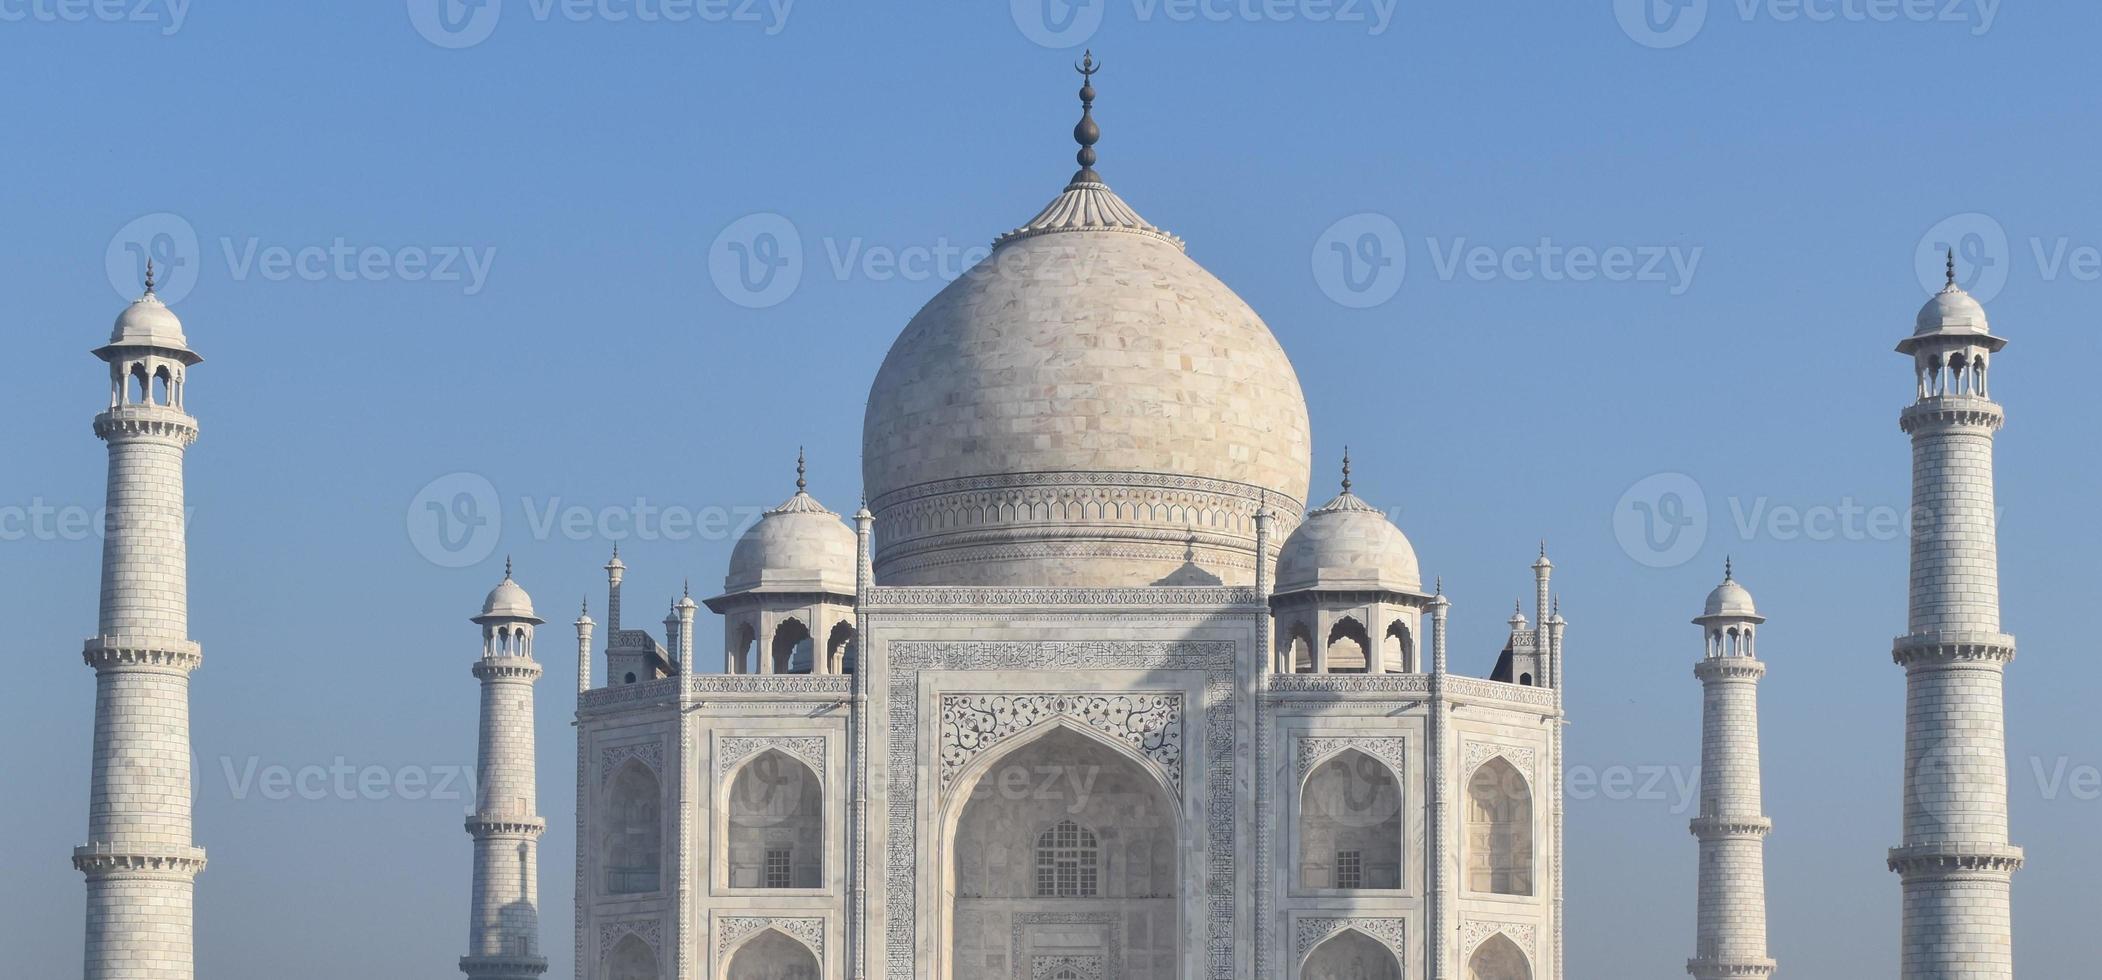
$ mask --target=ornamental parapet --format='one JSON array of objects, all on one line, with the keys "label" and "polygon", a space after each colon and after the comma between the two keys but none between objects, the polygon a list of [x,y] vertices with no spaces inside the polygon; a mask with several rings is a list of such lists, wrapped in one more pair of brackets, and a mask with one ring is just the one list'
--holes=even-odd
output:
[{"label": "ornamental parapet", "polygon": [[1061,587],[953,586],[877,586],[870,589],[864,605],[887,607],[1077,606],[1164,607],[1260,605],[1259,594],[1250,586]]},{"label": "ornamental parapet", "polygon": [[1777,967],[1776,961],[1769,959],[1726,960],[1709,958],[1695,958],[1688,961],[1686,970],[1698,980],[1737,980],[1741,978],[1760,978],[1772,975]]},{"label": "ornamental parapet", "polygon": [[1755,680],[1763,676],[1768,671],[1763,662],[1749,657],[1715,657],[1699,661],[1694,668],[1694,675],[1702,681],[1719,680]]},{"label": "ornamental parapet", "polygon": [[463,822],[468,833],[477,838],[496,837],[537,838],[544,832],[546,825],[544,818],[529,815],[469,814]]},{"label": "ornamental parapet", "polygon": [[472,667],[473,677],[484,680],[533,681],[542,675],[542,667],[535,661],[527,657],[501,656],[478,660]]},{"label": "ornamental parapet", "polygon": [[2004,422],[2004,412],[1998,404],[1988,399],[1974,396],[1938,396],[1919,400],[1901,411],[1900,428],[1910,434],[1922,428],[1945,428],[1963,426],[1981,427],[1990,430],[1997,430]]},{"label": "ornamental parapet", "polygon": [[518,956],[465,956],[460,959],[459,966],[469,979],[494,978],[536,977],[545,973],[549,965],[544,957]]},{"label": "ornamental parapet", "polygon": [[1343,674],[1292,673],[1261,675],[1261,694],[1274,699],[1363,697],[1368,699],[1391,698],[1398,696],[1423,697],[1429,694],[1429,676],[1424,674]]},{"label": "ornamental parapet", "polygon": [[185,673],[197,669],[202,663],[201,645],[185,640],[131,636],[101,636],[85,640],[82,654],[84,663],[98,671],[128,670]]},{"label": "ornamental parapet", "polygon": [[1953,667],[2004,664],[2011,662],[2015,656],[2015,637],[2003,633],[1981,632],[1938,631],[1901,636],[1894,641],[1892,654],[1894,663],[1906,667]]},{"label": "ornamental parapet", "polygon": [[1702,816],[1690,821],[1690,830],[1697,837],[1705,839],[1750,838],[1764,838],[1771,833],[1773,825],[1771,819],[1763,816]]},{"label": "ornamental parapet", "polygon": [[2009,844],[1982,842],[1950,842],[1900,846],[1889,850],[1887,864],[1890,870],[1906,877],[1947,878],[1983,877],[2003,878],[2019,870],[2024,864],[2024,851],[2019,847]]},{"label": "ornamental parapet", "polygon": [[1555,689],[1478,678],[1449,676],[1445,678],[1445,692],[1456,700],[1467,700],[1513,704],[1534,708],[1559,710],[1558,693]]},{"label": "ornamental parapet", "polygon": [[157,405],[127,405],[108,410],[96,416],[92,427],[98,437],[111,442],[141,440],[163,441],[186,447],[196,440],[199,426],[194,418],[179,410]]},{"label": "ornamental parapet", "polygon": [[206,867],[206,852],[198,847],[136,848],[107,843],[94,843],[75,847],[72,858],[74,867],[92,879],[142,879],[188,881],[193,879]]}]

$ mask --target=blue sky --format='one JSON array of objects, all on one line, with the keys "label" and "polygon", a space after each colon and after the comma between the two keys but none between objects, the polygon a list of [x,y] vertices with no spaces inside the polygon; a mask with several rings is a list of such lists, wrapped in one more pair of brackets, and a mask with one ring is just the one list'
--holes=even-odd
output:
[{"label": "blue sky", "polygon": [[[452,34],[413,3],[88,6],[0,1],[0,79],[10,91],[0,163],[0,278],[10,352],[0,389],[12,465],[0,467],[0,613],[10,625],[12,682],[1,686],[0,941],[14,976],[61,976],[78,970],[82,887],[66,856],[83,835],[93,680],[75,652],[94,624],[99,543],[77,524],[102,503],[103,451],[88,429],[105,381],[88,354],[128,295],[140,246],[171,261],[166,288],[204,357],[188,393],[204,432],[191,457],[193,631],[207,653],[192,696],[199,777],[199,975],[220,979],[445,975],[462,948],[469,852],[457,800],[411,785],[473,765],[475,608],[509,552],[560,637],[617,536],[637,609],[720,584],[734,526],[791,491],[796,446],[808,446],[813,492],[840,511],[855,503],[861,403],[883,350],[957,257],[1028,217],[1070,174],[1077,45],[1100,55],[1101,173],[1264,315],[1297,365],[1315,423],[1317,495],[1348,442],[1359,492],[1392,511],[1454,600],[1455,667],[1486,673],[1539,538],[1550,540],[1569,629],[1570,765],[1597,780],[1569,791],[1569,967],[1574,976],[1678,977],[1692,944],[1693,843],[1682,789],[1698,754],[1698,606],[1728,553],[1762,605],[1772,948],[1792,977],[1894,973],[1898,888],[1881,855],[1897,839],[1902,679],[1887,650],[1902,627],[1908,448],[1894,421],[1911,388],[1898,354],[1940,243],[1956,244],[2009,349],[1996,363],[2005,619],[2023,650],[2008,677],[2014,836],[2031,858],[2016,882],[2018,963],[2031,976],[2084,976],[2102,952],[2087,912],[2102,903],[2101,754],[2090,698],[2102,675],[2077,617],[2091,607],[2095,314],[2102,292],[2093,56],[2102,9],[2076,3],[1692,0],[1646,13],[1635,3],[1356,3],[1132,0],[712,6],[508,0]],[[570,710],[557,654],[540,698],[545,946],[561,977],[570,963]],[[495,502],[484,538],[436,540],[423,505],[487,487]],[[791,286],[739,287],[733,247],[762,247],[804,258]],[[383,774],[384,791],[267,782],[340,767]],[[1634,504],[1670,499],[1682,536],[1645,538]]]}]

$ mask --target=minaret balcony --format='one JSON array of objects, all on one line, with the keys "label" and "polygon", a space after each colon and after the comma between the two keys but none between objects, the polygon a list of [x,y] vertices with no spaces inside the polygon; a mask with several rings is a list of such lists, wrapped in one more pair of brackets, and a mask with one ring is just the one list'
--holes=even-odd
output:
[{"label": "minaret balcony", "polygon": [[494,978],[537,977],[547,972],[548,964],[544,957],[528,956],[467,956],[460,959],[460,969],[470,978]]},{"label": "minaret balcony", "polygon": [[122,878],[184,880],[194,879],[206,866],[206,851],[196,847],[150,848],[133,848],[110,843],[94,843],[76,847],[73,852],[72,861],[75,868],[92,878]]},{"label": "minaret balcony", "polygon": [[2004,412],[1999,404],[1986,397],[1967,395],[1939,395],[1922,398],[1902,410],[1899,425],[1904,432],[1911,433],[1922,427],[1948,427],[1973,426],[1996,430],[2004,423]]},{"label": "minaret balcony", "polygon": [[201,646],[194,642],[172,638],[130,635],[126,636],[100,636],[84,641],[83,662],[97,670],[125,670],[187,672],[198,668],[202,661]]},{"label": "minaret balcony", "polygon": [[173,440],[184,446],[194,442],[198,434],[196,419],[179,409],[155,404],[128,404],[110,408],[95,417],[94,430],[97,436],[106,440],[155,439]]}]

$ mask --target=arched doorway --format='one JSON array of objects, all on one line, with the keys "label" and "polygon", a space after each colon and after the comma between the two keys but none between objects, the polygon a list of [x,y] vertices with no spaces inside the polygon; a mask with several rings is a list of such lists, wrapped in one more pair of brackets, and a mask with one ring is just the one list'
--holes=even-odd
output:
[{"label": "arched doorway", "polygon": [[812,951],[803,944],[776,930],[768,929],[744,943],[732,956],[725,974],[725,980],[820,980],[820,967]]},{"label": "arched doorway", "polygon": [[952,980],[1035,974],[1037,964],[1057,969],[1086,967],[1086,975],[1112,975],[1127,980],[1178,979],[1183,948],[1179,904],[1183,886],[1178,842],[1183,822],[1176,802],[1151,768],[1095,736],[1056,723],[987,762],[956,786],[947,848],[946,977]]},{"label": "arched doorway", "polygon": [[1346,929],[1323,942],[1310,953],[1299,975],[1301,980],[1404,980],[1400,964],[1390,949],[1383,944],[1353,929]]},{"label": "arched doorway", "polygon": [[725,820],[727,883],[734,888],[817,888],[823,885],[823,789],[816,774],[804,763],[776,750],[767,750],[740,766],[729,787]]},{"label": "arched doorway", "polygon": [[1500,756],[1483,764],[1470,779],[1468,788],[1466,853],[1467,887],[1475,892],[1519,896],[1533,895],[1533,814],[1530,787],[1521,773]]},{"label": "arched doorway", "polygon": [[655,953],[650,946],[637,936],[630,933],[616,945],[608,960],[610,980],[659,980],[659,971]]},{"label": "arched doorway", "polygon": [[1470,958],[1468,968],[1468,980],[1531,980],[1531,971],[1524,953],[1507,937],[1499,932],[1481,944]]},{"label": "arched doorway", "polygon": [[630,761],[617,771],[611,782],[606,813],[608,817],[604,848],[604,892],[615,895],[652,893],[660,890],[662,804],[660,783],[655,774],[639,761]]},{"label": "arched doorway", "polygon": [[1300,887],[1308,889],[1397,889],[1401,887],[1402,807],[1400,785],[1387,765],[1353,748],[1339,753],[1316,768],[1301,787],[1299,822]]}]

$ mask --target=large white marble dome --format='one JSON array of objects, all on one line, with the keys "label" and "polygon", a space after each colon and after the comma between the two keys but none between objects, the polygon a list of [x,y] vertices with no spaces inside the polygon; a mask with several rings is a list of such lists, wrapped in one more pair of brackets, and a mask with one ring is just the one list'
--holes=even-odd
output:
[{"label": "large white marble dome", "polygon": [[1292,365],[1264,322],[1233,291],[1187,256],[1179,239],[1146,223],[1086,167],[1041,214],[998,240],[990,257],[945,288],[910,321],[885,358],[868,397],[863,440],[864,482],[876,520],[878,581],[888,584],[1132,586],[1254,580],[1254,511],[1264,502],[1281,515],[1274,550],[1303,506],[1309,482],[1309,425],[1305,401]]}]

